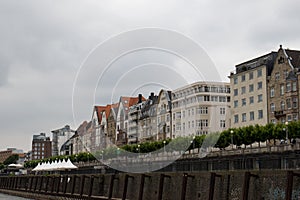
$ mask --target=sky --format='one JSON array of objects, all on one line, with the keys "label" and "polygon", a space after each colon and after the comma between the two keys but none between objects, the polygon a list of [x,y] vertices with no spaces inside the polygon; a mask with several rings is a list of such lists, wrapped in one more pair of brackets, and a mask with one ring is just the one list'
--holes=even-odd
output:
[{"label": "sky", "polygon": [[[169,39],[164,35],[158,43],[163,44],[166,39],[171,48],[183,47],[182,54],[196,58],[199,49],[185,45],[184,39],[177,40],[174,32],[191,39],[201,47],[215,67],[222,81],[229,81],[227,77],[235,65],[269,52],[278,50],[280,43],[285,48],[300,50],[300,27],[298,23],[300,16],[300,2],[296,0],[279,1],[255,0],[251,1],[229,0],[192,0],[188,1],[178,0],[130,0],[60,1],[0,0],[0,150],[4,150],[9,147],[14,147],[28,151],[31,147],[32,135],[43,132],[50,136],[52,130],[63,127],[68,124],[75,130],[82,121],[91,119],[94,104],[105,104],[117,101],[119,95],[135,95],[141,91],[146,98],[152,90],[162,87],[173,89],[185,83],[193,82],[197,78],[188,75],[193,75],[188,69],[188,64],[169,53],[149,50],[125,56],[115,62],[103,79],[99,78],[105,66],[101,59],[113,58],[122,47],[130,48],[143,39],[153,39],[152,31],[145,33],[145,37],[133,35],[123,41],[119,41],[118,34],[151,27],[164,30],[171,30]],[[94,62],[99,68],[87,68]],[[204,63],[206,68],[202,66],[201,70],[207,70],[210,64]],[[135,66],[144,65],[145,66],[129,71]],[[182,78],[186,71],[190,72]]]}]

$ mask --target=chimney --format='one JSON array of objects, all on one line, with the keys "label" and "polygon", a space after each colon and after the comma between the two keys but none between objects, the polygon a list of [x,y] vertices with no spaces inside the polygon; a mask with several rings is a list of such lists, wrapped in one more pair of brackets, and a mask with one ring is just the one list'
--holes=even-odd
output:
[{"label": "chimney", "polygon": [[139,94],[138,97],[138,103],[142,103],[142,94]]},{"label": "chimney", "polygon": [[151,100],[154,100],[154,92],[151,92]]}]

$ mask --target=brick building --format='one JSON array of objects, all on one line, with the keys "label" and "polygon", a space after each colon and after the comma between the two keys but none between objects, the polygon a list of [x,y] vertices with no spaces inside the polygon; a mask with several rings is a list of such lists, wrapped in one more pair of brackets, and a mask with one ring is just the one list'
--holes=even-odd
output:
[{"label": "brick building", "polygon": [[41,159],[48,158],[52,156],[52,144],[50,140],[50,137],[46,137],[46,135],[45,133],[41,133],[38,135],[33,135],[32,146],[32,160],[36,160]]}]

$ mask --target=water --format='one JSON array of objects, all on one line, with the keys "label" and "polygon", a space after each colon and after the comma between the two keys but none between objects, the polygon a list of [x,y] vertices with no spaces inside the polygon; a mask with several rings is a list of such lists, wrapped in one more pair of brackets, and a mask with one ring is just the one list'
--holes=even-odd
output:
[{"label": "water", "polygon": [[30,199],[15,196],[8,195],[0,193],[0,200],[28,200]]}]

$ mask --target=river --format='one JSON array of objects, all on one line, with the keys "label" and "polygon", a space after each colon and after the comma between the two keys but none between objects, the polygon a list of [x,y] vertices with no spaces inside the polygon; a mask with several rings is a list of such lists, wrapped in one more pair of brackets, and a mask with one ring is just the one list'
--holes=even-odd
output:
[{"label": "river", "polygon": [[0,193],[0,200],[28,200],[30,199],[15,196],[8,195]]}]

